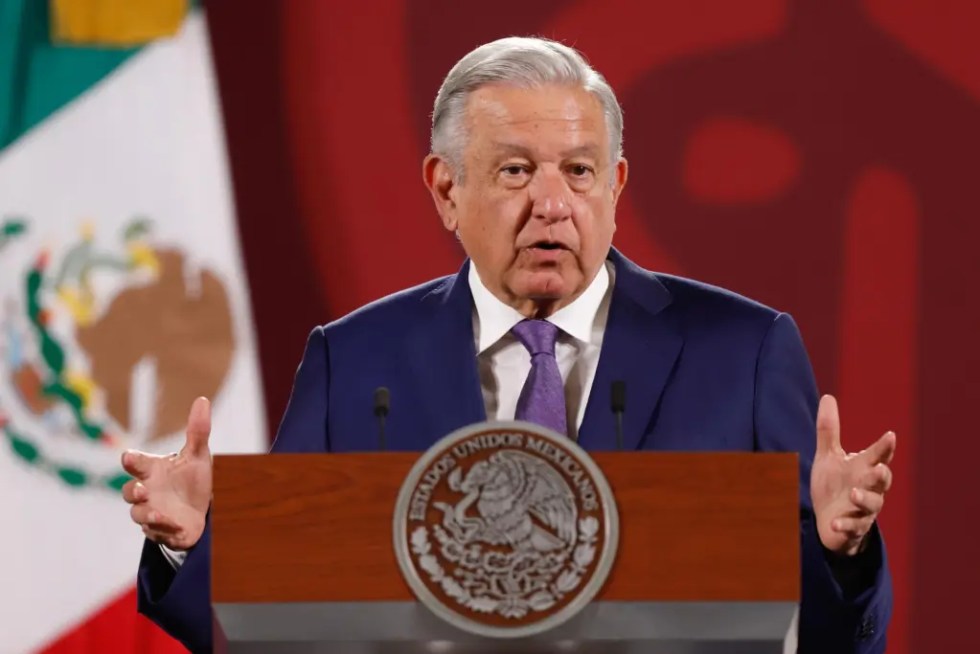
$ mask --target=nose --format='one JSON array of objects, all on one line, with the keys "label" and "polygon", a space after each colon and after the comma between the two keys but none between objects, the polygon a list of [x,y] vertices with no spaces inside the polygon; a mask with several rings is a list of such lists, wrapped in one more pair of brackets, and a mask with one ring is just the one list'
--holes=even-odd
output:
[{"label": "nose", "polygon": [[571,217],[571,200],[567,184],[559,172],[539,169],[529,187],[530,198],[532,202],[531,214],[533,218],[542,220],[549,224],[561,221]]}]

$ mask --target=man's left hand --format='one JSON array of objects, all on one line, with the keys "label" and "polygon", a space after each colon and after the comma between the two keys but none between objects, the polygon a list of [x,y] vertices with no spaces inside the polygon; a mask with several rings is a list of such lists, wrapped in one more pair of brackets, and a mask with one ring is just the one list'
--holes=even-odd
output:
[{"label": "man's left hand", "polygon": [[818,412],[816,453],[811,472],[810,490],[819,537],[824,547],[837,554],[851,556],[861,551],[867,536],[883,506],[885,494],[892,484],[892,472],[888,466],[894,455],[896,447],[896,435],[889,431],[870,447],[857,453],[848,453],[841,447],[839,414],[836,399],[828,394],[821,399]]}]

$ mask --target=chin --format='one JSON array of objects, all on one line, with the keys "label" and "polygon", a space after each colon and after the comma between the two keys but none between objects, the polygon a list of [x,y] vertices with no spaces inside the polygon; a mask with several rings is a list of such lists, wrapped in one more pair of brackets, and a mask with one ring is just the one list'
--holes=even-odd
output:
[{"label": "chin", "polygon": [[575,284],[556,271],[524,272],[519,282],[513,286],[517,296],[535,300],[562,300],[572,295],[576,288]]}]

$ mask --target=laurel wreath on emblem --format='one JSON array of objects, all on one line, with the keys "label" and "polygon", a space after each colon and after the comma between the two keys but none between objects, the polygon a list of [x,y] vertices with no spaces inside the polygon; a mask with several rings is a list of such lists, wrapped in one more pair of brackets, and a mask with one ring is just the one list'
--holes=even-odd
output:
[{"label": "laurel wreath on emblem", "polygon": [[411,551],[418,559],[418,564],[443,591],[463,606],[477,612],[518,619],[523,617],[530,611],[547,611],[578,587],[596,555],[599,521],[592,516],[578,520],[578,533],[575,546],[558,552],[515,551],[508,553],[484,549],[480,543],[463,544],[440,526],[435,526],[432,531],[439,542],[441,555],[456,566],[452,574],[447,574],[434,554],[427,527],[419,526],[411,534]]},{"label": "laurel wreath on emblem", "polygon": [[[50,329],[48,323],[48,310],[42,298],[42,289],[51,282],[49,252],[43,251],[28,270],[24,281],[25,303],[29,323],[38,340],[43,370],[37,376],[41,394],[49,403],[66,405],[73,417],[78,434],[89,441],[112,445],[118,440],[103,425],[87,417],[86,412],[88,380],[72,379],[67,368],[67,350]],[[0,432],[9,443],[12,452],[27,464],[56,476],[71,487],[91,486],[119,492],[130,476],[120,469],[107,474],[93,474],[77,466],[60,462],[45,453],[38,439],[16,429],[0,403]],[[142,219],[136,219],[125,228],[123,239],[129,249],[127,256],[118,260],[103,256],[94,256],[90,251],[91,244],[84,238],[69,250],[62,265],[62,278],[65,270],[76,270],[81,278],[91,269],[99,266],[127,270],[147,265],[152,255],[140,239],[148,231],[148,222]],[[0,224],[0,251],[27,232],[27,221],[18,219],[9,219]],[[25,361],[15,363],[27,371]]]}]

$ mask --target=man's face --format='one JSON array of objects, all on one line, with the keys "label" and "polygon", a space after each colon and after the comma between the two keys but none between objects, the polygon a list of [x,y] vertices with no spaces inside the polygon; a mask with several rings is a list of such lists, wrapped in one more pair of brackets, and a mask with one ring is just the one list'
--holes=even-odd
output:
[{"label": "man's face", "polygon": [[486,85],[470,95],[465,118],[467,141],[463,159],[464,175],[462,184],[452,183],[452,170],[436,156],[426,161],[425,174],[447,229],[457,231],[485,286],[503,301],[529,316],[546,316],[575,299],[593,279],[608,252],[615,229],[615,204],[626,178],[626,161],[611,161],[608,132],[599,100],[583,89],[556,85],[530,89],[503,85]]}]

